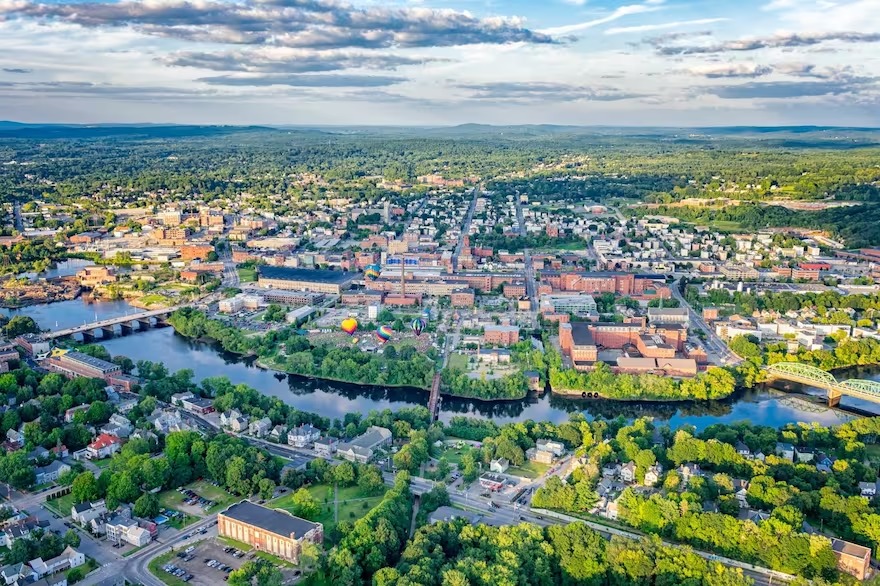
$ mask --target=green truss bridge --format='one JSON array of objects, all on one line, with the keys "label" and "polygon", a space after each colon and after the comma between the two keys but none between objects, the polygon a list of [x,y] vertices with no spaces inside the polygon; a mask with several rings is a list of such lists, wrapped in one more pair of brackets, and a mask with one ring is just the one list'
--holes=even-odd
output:
[{"label": "green truss bridge", "polygon": [[829,407],[837,405],[843,395],[847,395],[866,400],[880,403],[880,382],[862,379],[851,379],[839,382],[832,374],[810,365],[791,362],[781,362],[766,367],[765,371],[769,380],[785,380],[826,389]]}]

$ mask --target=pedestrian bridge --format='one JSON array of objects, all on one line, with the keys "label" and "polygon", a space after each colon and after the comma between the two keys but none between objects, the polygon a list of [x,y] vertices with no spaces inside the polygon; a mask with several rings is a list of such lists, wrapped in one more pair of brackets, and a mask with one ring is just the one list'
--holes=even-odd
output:
[{"label": "pedestrian bridge", "polygon": [[841,396],[846,395],[874,402],[880,403],[880,382],[866,379],[850,379],[843,381],[839,381],[830,373],[808,364],[789,362],[780,362],[766,367],[765,371],[769,380],[785,380],[822,388],[827,391],[828,402],[829,406],[834,406],[839,403]]},{"label": "pedestrian bridge", "polygon": [[179,307],[171,307],[166,309],[152,310],[106,319],[78,326],[43,333],[42,337],[47,340],[72,336],[76,334],[82,334],[85,342],[93,341],[96,330],[103,330],[105,334],[111,336],[116,333],[116,329],[118,325],[123,335],[135,331],[135,324],[140,329],[148,329],[154,325],[158,325]]}]

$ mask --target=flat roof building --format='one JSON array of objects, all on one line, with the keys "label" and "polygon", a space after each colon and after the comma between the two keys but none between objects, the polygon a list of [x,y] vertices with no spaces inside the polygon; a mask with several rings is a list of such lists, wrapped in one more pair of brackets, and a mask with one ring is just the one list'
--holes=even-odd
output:
[{"label": "flat roof building", "polygon": [[292,515],[282,510],[268,508],[245,500],[230,506],[218,514],[218,534],[245,543],[258,550],[267,552],[294,563],[298,563],[303,541],[308,540],[320,545],[323,541],[323,526]]},{"label": "flat roof building", "polygon": [[339,294],[345,289],[349,288],[356,275],[352,272],[316,269],[262,266],[259,270],[258,286],[280,289],[308,291],[316,293]]}]

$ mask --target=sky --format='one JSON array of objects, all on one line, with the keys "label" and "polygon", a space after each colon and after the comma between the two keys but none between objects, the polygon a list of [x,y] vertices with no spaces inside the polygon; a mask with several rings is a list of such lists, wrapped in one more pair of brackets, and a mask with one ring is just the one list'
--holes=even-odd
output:
[{"label": "sky", "polygon": [[29,122],[358,125],[549,124],[628,126],[827,125],[880,126],[880,0],[111,0],[0,0],[0,119]]}]

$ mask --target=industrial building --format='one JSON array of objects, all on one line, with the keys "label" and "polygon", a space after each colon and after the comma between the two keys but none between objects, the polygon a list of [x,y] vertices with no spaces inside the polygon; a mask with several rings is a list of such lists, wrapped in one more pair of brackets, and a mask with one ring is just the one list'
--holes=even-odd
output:
[{"label": "industrial building", "polygon": [[295,564],[299,562],[303,542],[307,540],[320,545],[323,541],[323,526],[292,515],[282,510],[268,508],[245,500],[230,506],[218,514],[217,519],[218,534],[244,543],[260,551],[264,551]]},{"label": "industrial building", "polygon": [[351,272],[317,269],[261,266],[259,270],[258,285],[261,287],[290,290],[307,291],[315,293],[334,294],[339,295],[344,290],[349,288],[357,274]]}]

